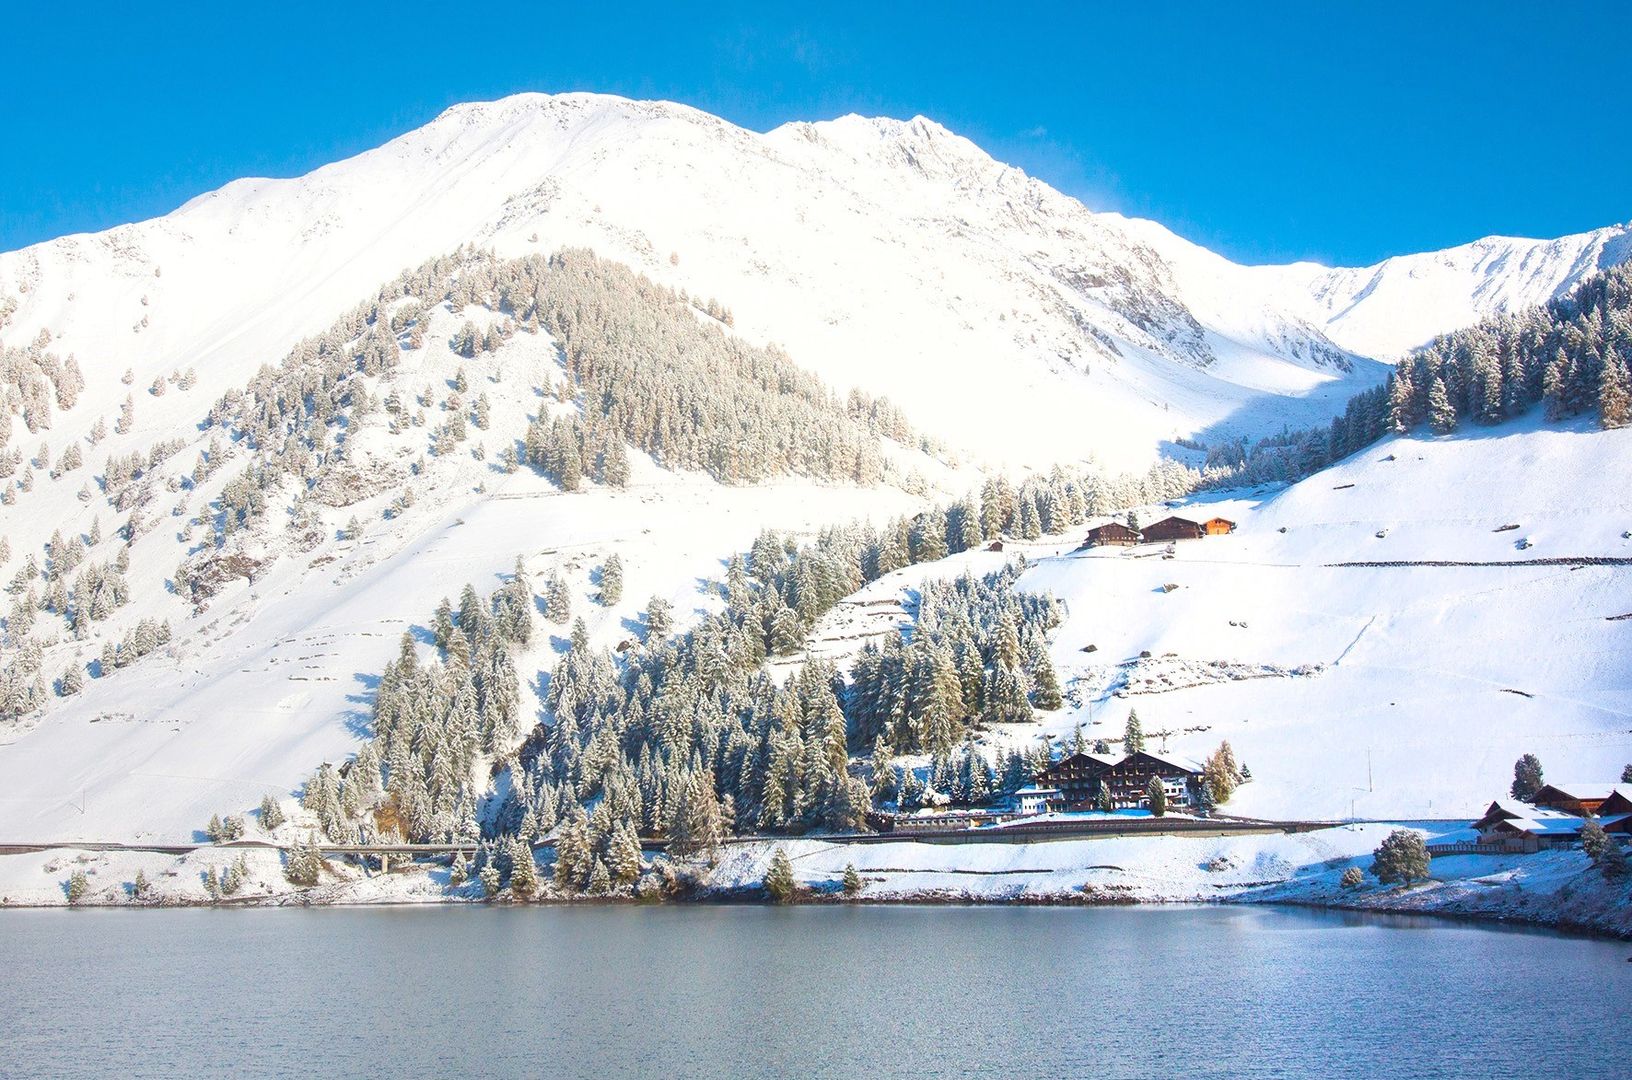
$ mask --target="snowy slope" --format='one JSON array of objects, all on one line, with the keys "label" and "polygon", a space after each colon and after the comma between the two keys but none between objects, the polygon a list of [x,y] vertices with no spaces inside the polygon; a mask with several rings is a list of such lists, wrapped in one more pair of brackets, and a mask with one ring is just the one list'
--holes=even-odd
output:
[{"label": "snowy slope", "polygon": [[[1239,523],[1233,535],[1164,546],[1079,550],[1080,534],[912,567],[872,583],[858,598],[865,602],[904,595],[924,578],[988,572],[1020,550],[1033,564],[1019,584],[1062,598],[1069,611],[1050,648],[1069,704],[1044,718],[1040,729],[1067,739],[1080,722],[1090,739],[1119,740],[1131,708],[1156,746],[1200,760],[1227,738],[1254,776],[1225,808],[1228,812],[1323,819],[1469,817],[1507,790],[1517,756],[1538,753],[1549,776],[1614,780],[1632,756],[1632,618],[1632,573],[1632,565],[1594,565],[1590,559],[1632,560],[1631,432],[1545,426],[1534,419],[1444,438],[1395,436],[1288,489],[1140,510],[1145,522],[1174,511],[1198,519],[1221,514]],[[816,628],[817,651],[843,659],[864,639],[909,624],[906,613],[862,604],[840,606]],[[1040,728],[1024,725],[992,734],[993,743],[1032,745]]]},{"label": "snowy slope", "polygon": [[1546,241],[1494,236],[1448,250],[1391,258],[1373,267],[1346,269],[1307,268],[1310,297],[1316,308],[1310,318],[1342,347],[1373,357],[1393,357],[1424,344],[1449,328],[1471,324],[1488,315],[1522,310],[1561,296],[1584,277],[1632,258],[1632,226],[1622,225]]},{"label": "snowy slope", "polygon": [[[423,347],[407,351],[391,382],[406,397],[423,385],[447,386],[460,370],[495,400],[489,428],[457,453],[429,457],[410,482],[405,468],[394,482],[340,507],[317,506],[316,546],[291,543],[280,512],[245,551],[267,563],[252,581],[232,580],[198,612],[166,583],[198,537],[185,524],[249,458],[241,452],[201,487],[159,496],[147,512],[159,522],[130,545],[130,602],[93,627],[100,639],[116,641],[141,618],[168,619],[175,630],[172,644],[121,670],[86,680],[85,690],[12,728],[0,723],[0,838],[191,840],[213,813],[251,808],[267,793],[284,798],[323,761],[345,761],[365,736],[371,691],[405,631],[423,641],[435,604],[471,583],[485,596],[523,559],[537,590],[551,572],[561,574],[596,646],[610,647],[640,633],[640,613],[654,594],[672,601],[681,626],[699,606],[717,602],[702,590],[765,527],[807,534],[832,523],[913,511],[923,502],[895,487],[862,488],[786,480],[750,487],[721,486],[706,475],[667,471],[636,453],[628,487],[593,486],[569,495],[528,468],[507,474],[496,462],[501,448],[518,441],[538,403],[533,388],[560,374],[556,347],[547,335],[518,334],[495,351],[470,359],[455,355],[446,344],[467,312],[437,314]],[[38,485],[3,511],[17,563],[56,530],[84,535],[97,519],[109,532],[90,558],[107,559],[118,546],[108,503],[75,497],[87,468]],[[367,471],[424,456],[424,427],[392,434],[379,424],[356,433],[350,460]],[[517,658],[528,716],[537,716],[536,682],[564,647],[567,628],[541,620],[530,650]],[[48,678],[96,658],[98,639],[78,642],[63,632],[61,619],[41,613]],[[597,602],[592,574],[615,552],[626,566],[624,599],[610,608]],[[191,467],[207,435],[194,431],[194,443],[154,471],[159,492]],[[197,417],[210,403],[174,389],[155,402],[188,401]],[[388,516],[383,510],[408,485],[416,494],[414,505]],[[364,524],[358,540],[340,535],[353,518]]]},{"label": "snowy slope", "polygon": [[[18,301],[0,339],[16,347],[49,330],[51,351],[76,354],[88,380],[77,406],[55,414],[49,430],[12,437],[30,456],[46,440],[53,460],[134,396],[134,427],[85,450],[86,465],[53,481],[45,471],[0,516],[12,553],[4,579],[57,528],[88,535],[93,519],[110,537],[92,558],[112,558],[115,515],[93,481],[104,460],[178,437],[186,448],[153,472],[159,493],[131,553],[132,602],[97,629],[114,639],[142,616],[172,620],[173,645],[53,706],[30,730],[0,732],[0,839],[188,837],[209,817],[294,788],[320,760],[339,760],[360,741],[370,681],[395,650],[397,637],[469,581],[488,590],[521,554],[535,575],[560,566],[598,644],[622,640],[652,593],[696,606],[704,583],[763,526],[800,530],[922,506],[916,494],[788,482],[737,490],[638,461],[631,489],[564,495],[531,474],[503,475],[487,460],[434,461],[413,510],[385,520],[391,490],[324,515],[322,545],[228,588],[197,616],[165,584],[189,542],[182,531],[243,460],[191,495],[178,483],[197,458],[200,421],[214,401],[370,295],[404,266],[472,242],[510,254],[585,243],[658,279],[726,302],[743,336],[786,343],[795,361],[835,384],[891,395],[915,424],[978,461],[1037,465],[1094,455],[1111,464],[1140,463],[1171,436],[1254,431],[1322,418],[1383,369],[1337,349],[1372,350],[1360,312],[1432,308],[1410,291],[1408,271],[1339,310],[1321,305],[1338,289],[1318,267],[1240,268],[1149,223],[1089,211],[931,122],[846,119],[755,134],[682,106],[583,95],[529,96],[454,108],[420,131],[293,181],[237,181],[158,220],[0,255],[0,297]],[[1318,570],[1277,578],[1248,547],[1213,606],[1287,604],[1289,624],[1243,653],[1253,663],[1331,662],[1399,575]],[[1155,582],[1083,560],[1040,566],[1035,579],[1074,599],[1070,636],[1094,635],[1106,656],[1169,646],[1188,631],[1170,618],[1191,596],[1150,597]],[[1442,330],[1513,299],[1554,291],[1627,247],[1608,232],[1525,271],[1522,288],[1506,263],[1433,263],[1449,297]],[[548,340],[520,337],[471,370],[495,398],[490,456],[539,408],[529,370],[555,362]],[[1272,809],[1325,812],[1323,780],[1278,787],[1268,779],[1242,794]],[[462,365],[444,346],[457,321],[450,312],[404,377],[441,385]],[[590,570],[614,550],[629,569],[624,603],[609,611],[591,606]],[[1516,507],[1537,513],[1615,473],[1566,454],[1582,485],[1534,488]],[[980,480],[915,458],[934,496],[963,495]],[[98,643],[48,642],[46,675],[92,659]],[[1479,477],[1501,439],[1471,440],[1454,476]],[[1335,541],[1362,550],[1384,508],[1374,506]],[[1396,550],[1440,541],[1422,524],[1390,534]],[[197,385],[149,394],[154,377],[192,369]],[[1612,660],[1595,653],[1608,679],[1594,709],[1625,687]],[[1613,546],[1617,525],[1591,515],[1594,543]],[[354,513],[369,522],[360,542],[334,537]],[[550,664],[549,641],[525,659],[524,679]],[[1522,620],[1493,649],[1538,641]],[[1368,702],[1393,684],[1377,675],[1354,693]],[[1481,572],[1436,577],[1454,596]],[[1306,618],[1312,596],[1329,589],[1331,612]],[[1582,444],[1621,450],[1620,437],[1579,434]],[[1201,658],[1218,658],[1223,641],[1186,643]],[[1526,452],[1492,458],[1499,473],[1518,469]],[[1096,608],[1119,612],[1113,626],[1084,622]],[[1529,433],[1520,442],[1550,448],[1558,433]],[[1549,576],[1523,571],[1562,605]],[[1262,774],[1261,755],[1243,734],[1242,751]],[[1247,539],[1209,541],[1209,558]],[[1498,739],[1489,768],[1513,756]],[[1480,607],[1454,615],[1476,630]],[[380,442],[382,460],[408,451]],[[1302,548],[1272,558],[1310,561]],[[1430,474],[1427,491],[1453,482]]]},{"label": "snowy slope", "polygon": [[[1431,295],[1416,288],[1415,264],[1352,271],[1237,267],[1151,224],[1090,211],[932,122],[847,118],[756,134],[684,106],[576,94],[528,95],[453,108],[423,129],[295,180],[240,180],[156,220],[0,255],[0,294],[20,301],[3,340],[16,345],[46,328],[89,369],[91,389],[71,423],[81,429],[123,397],[108,377],[134,366],[139,387],[177,367],[196,366],[206,398],[218,394],[332,319],[401,268],[470,241],[510,254],[580,243],[690,291],[724,298],[750,338],[777,341],[841,389],[852,384],[896,398],[923,428],[976,455],[1023,465],[1088,455],[1142,459],[1159,440],[1206,431],[1237,434],[1322,420],[1381,371],[1341,351],[1388,353],[1503,304],[1551,294],[1597,264],[1627,255],[1623,233],[1555,242],[1579,257],[1527,258],[1513,241],[1509,259],[1421,256],[1435,267]],[[991,424],[991,416],[1027,416],[1026,424]],[[174,423],[169,415],[138,418],[144,426]]]}]

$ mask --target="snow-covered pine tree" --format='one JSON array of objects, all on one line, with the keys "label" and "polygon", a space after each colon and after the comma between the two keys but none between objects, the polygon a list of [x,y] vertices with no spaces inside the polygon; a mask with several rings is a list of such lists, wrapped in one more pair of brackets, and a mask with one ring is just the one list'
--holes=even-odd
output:
[{"label": "snow-covered pine tree", "polygon": [[1437,434],[1448,434],[1457,427],[1457,413],[1452,404],[1443,377],[1435,376],[1430,384],[1427,403],[1428,420],[1431,427]]},{"label": "snow-covered pine tree", "polygon": [[1510,797],[1520,801],[1529,802],[1534,798],[1544,784],[1542,766],[1537,756],[1527,752],[1514,763],[1514,779],[1510,787]]},{"label": "snow-covered pine tree", "polygon": [[1600,384],[1599,397],[1600,423],[1603,428],[1610,429],[1625,427],[1632,423],[1632,377],[1629,373],[1626,357],[1611,351],[1606,357]]},{"label": "snow-covered pine tree", "polygon": [[773,855],[763,881],[764,888],[771,899],[777,903],[788,903],[795,897],[797,887],[790,860],[784,848],[778,846]]},{"label": "snow-covered pine tree", "polygon": [[1122,750],[1126,754],[1135,754],[1143,751],[1145,743],[1141,722],[1135,709],[1131,709],[1125,725]]},{"label": "snow-covered pine tree", "polygon": [[1145,796],[1151,813],[1158,818],[1164,816],[1167,810],[1167,796],[1165,787],[1159,777],[1152,776],[1146,788]]},{"label": "snow-covered pine tree", "polygon": [[604,606],[613,606],[621,600],[623,592],[623,564],[618,554],[614,553],[608,555],[602,566],[600,576],[600,603]]},{"label": "snow-covered pine tree", "polygon": [[511,845],[511,856],[512,868],[510,882],[512,894],[520,899],[529,899],[537,892],[539,885],[537,869],[530,844],[524,838],[515,837]]}]

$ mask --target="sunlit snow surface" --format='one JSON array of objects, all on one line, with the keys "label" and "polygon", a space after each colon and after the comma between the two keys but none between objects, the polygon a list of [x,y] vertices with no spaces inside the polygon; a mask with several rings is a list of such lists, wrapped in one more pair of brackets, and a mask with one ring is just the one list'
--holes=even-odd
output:
[{"label": "sunlit snow surface", "polygon": [[[834,385],[888,394],[967,462],[1041,467],[1060,459],[1138,466],[1172,436],[1250,434],[1323,419],[1385,370],[1372,361],[1501,307],[1541,300],[1628,251],[1624,229],[1547,242],[1497,241],[1352,271],[1237,267],[1151,224],[1088,211],[932,123],[847,119],[753,134],[684,107],[578,95],[456,107],[424,129],[295,181],[241,180],[157,220],[0,255],[0,292],[20,301],[3,340],[18,345],[49,328],[54,352],[76,354],[89,382],[78,405],[38,436],[13,437],[28,453],[45,437],[55,453],[134,394],[137,426],[89,451],[84,469],[38,486],[0,514],[16,562],[55,529],[119,523],[100,497],[75,498],[104,460],[179,435],[192,441],[208,405],[412,264],[472,241],[510,255],[583,243],[674,286],[723,300],[746,338],[779,343]],[[1054,654],[1077,704],[1046,722],[1057,735],[1090,718],[1114,735],[1134,702],[1151,730],[1203,727],[1172,738],[1173,750],[1201,755],[1227,736],[1257,778],[1236,796],[1241,810],[1296,815],[1464,815],[1502,789],[1516,754],[1534,750],[1557,776],[1614,773],[1628,758],[1628,622],[1604,621],[1632,607],[1625,568],[1337,569],[1329,561],[1627,555],[1629,437],[1526,423],[1468,437],[1389,441],[1300,486],[1208,507],[1240,520],[1239,532],[1178,549],[1046,558],[1024,580],[1069,602]],[[864,491],[791,482],[734,490],[638,462],[631,490],[562,495],[532,474],[500,475],[491,458],[538,407],[531,372],[552,362],[547,338],[519,338],[497,353],[489,460],[433,469],[412,512],[382,523],[386,495],[328,516],[331,530],[355,512],[370,520],[362,540],[279,557],[267,577],[230,587],[197,619],[164,586],[183,550],[169,517],[135,542],[131,603],[107,627],[118,631],[147,613],[175,623],[175,646],[88,688],[0,746],[0,840],[191,838],[207,819],[292,790],[319,761],[343,759],[361,740],[371,682],[408,631],[468,581],[488,590],[522,553],[536,574],[560,567],[598,645],[620,642],[653,592],[674,598],[681,612],[712,602],[701,588],[764,525],[800,530],[922,506],[896,489]],[[1213,662],[1321,670],[1120,698],[1104,696],[1142,648],[1154,653],[1141,678],[1177,678]],[[405,388],[452,374],[448,315],[406,372]],[[629,583],[617,609],[595,608],[590,571],[617,549]],[[919,462],[938,498],[965,494],[980,477]],[[153,378],[192,367],[199,386],[150,397]],[[554,655],[546,634],[523,661],[529,686]],[[953,573],[1002,558],[984,555],[903,574]],[[164,471],[190,470],[198,448],[190,444]],[[1074,548],[1074,535],[1032,553]]]}]

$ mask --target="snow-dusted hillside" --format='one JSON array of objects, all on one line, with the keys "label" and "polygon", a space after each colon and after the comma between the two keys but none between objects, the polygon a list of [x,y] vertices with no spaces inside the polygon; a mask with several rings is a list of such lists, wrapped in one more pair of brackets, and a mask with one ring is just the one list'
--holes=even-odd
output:
[{"label": "snow-dusted hillside", "polygon": [[[1152,744],[1200,760],[1226,738],[1254,775],[1224,810],[1278,817],[1465,818],[1508,790],[1515,758],[1533,751],[1553,778],[1615,780],[1632,754],[1632,588],[1632,501],[1621,478],[1632,475],[1632,433],[1542,426],[1533,419],[1453,437],[1392,437],[1288,489],[1248,496],[1197,500],[1175,511],[1195,518],[1221,515],[1239,522],[1235,534],[1176,544],[1076,550],[1080,536],[964,555],[883,577],[825,619],[815,636],[819,652],[840,655],[907,619],[876,604],[929,577],[989,571],[1021,551],[1034,561],[1019,585],[1063,598],[1070,612],[1051,646],[1069,704],[1040,727],[1063,739],[1081,722],[1089,739],[1120,740],[1129,709],[1137,709]],[[999,744],[1032,745],[1039,729],[1022,725],[991,736]],[[1157,506],[1140,511],[1146,523],[1170,511]]]},{"label": "snow-dusted hillside", "polygon": [[[889,395],[913,424],[974,464],[1044,465],[1094,456],[1111,465],[1145,464],[1163,439],[1243,433],[1322,420],[1386,370],[1370,359],[1516,302],[1545,298],[1629,251],[1624,228],[1545,244],[1504,240],[1360,271],[1236,266],[1150,223],[1093,213],[929,121],[844,119],[753,134],[686,107],[584,95],[526,96],[452,109],[424,129],[296,180],[241,180],[157,220],[0,255],[0,343],[76,357],[84,389],[37,388],[0,449],[22,455],[2,506],[10,645],[18,643],[26,594],[58,584],[40,573],[53,532],[98,564],[129,556],[128,598],[76,640],[56,615],[40,614],[43,685],[69,669],[92,673],[101,649],[152,619],[171,623],[170,643],[0,734],[0,839],[190,837],[209,818],[294,789],[320,761],[340,761],[362,741],[371,691],[400,636],[468,582],[489,590],[521,554],[534,575],[560,570],[597,646],[623,640],[654,593],[688,610],[763,526],[802,533],[855,518],[881,519],[978,488],[978,472],[890,442],[891,485],[788,480],[731,488],[635,454],[630,486],[573,492],[499,462],[534,416],[573,412],[550,396],[562,361],[548,333],[517,333],[478,358],[456,356],[448,344],[471,314],[486,328],[514,320],[478,307],[436,306],[392,379],[372,372],[372,395],[420,401],[385,425],[319,422],[312,455],[344,438],[342,493],[275,488],[275,519],[221,550],[256,561],[249,575],[226,573],[202,612],[182,598],[177,563],[208,559],[226,486],[266,464],[268,448],[208,426],[216,404],[379,292],[402,268],[473,243],[512,256],[583,244],[697,297],[719,297],[734,313],[733,341],[776,342],[831,386]],[[1227,732],[1262,779],[1239,796],[1257,810],[1333,814],[1375,729],[1402,732],[1450,695],[1457,738],[1492,716],[1476,773],[1442,741],[1377,770],[1402,780],[1359,812],[1424,812],[1424,801],[1465,797],[1552,731],[1601,730],[1627,680],[1597,639],[1632,624],[1575,623],[1625,571],[1330,569],[1316,563],[1372,556],[1456,558],[1513,540],[1479,532],[1511,516],[1544,555],[1569,537],[1601,555],[1622,545],[1607,478],[1626,474],[1625,435],[1505,429],[1484,437],[1420,443],[1425,464],[1377,463],[1382,447],[1341,468],[1415,484],[1366,501],[1367,481],[1319,502],[1328,473],[1244,513],[1242,533],[1162,559],[1046,561],[1029,578],[1073,602],[1056,660],[1087,691],[1118,674],[1089,668],[1076,648],[1094,640],[1102,658],[1177,651],[1181,661],[1328,666],[1317,678],[1255,680],[1199,743]],[[491,400],[491,426],[442,454],[428,449],[461,368]],[[1367,718],[1320,741],[1324,758],[1272,768],[1282,746],[1299,748],[1310,708],[1321,725],[1350,714]],[[615,551],[628,569],[624,600],[599,608],[592,573]],[[561,644],[544,638],[518,659],[533,720],[537,679]],[[1539,606],[1503,623],[1484,600],[1527,589]],[[106,462],[138,453],[146,465],[137,484],[110,483]],[[1153,698],[1187,718],[1216,687]],[[1534,458],[1569,478],[1499,484]],[[1497,682],[1534,696],[1471,697],[1460,691]],[[1445,493],[1466,487],[1481,503],[1450,514]],[[127,553],[113,534],[141,512]],[[1567,739],[1555,756],[1597,766]],[[1510,675],[1521,649],[1539,659]]]},{"label": "snow-dusted hillside", "polygon": [[1372,357],[1393,357],[1423,345],[1437,335],[1494,314],[1519,311],[1562,296],[1582,278],[1620,264],[1632,256],[1632,227],[1622,225],[1546,241],[1493,236],[1443,251],[1393,257],[1372,267],[1330,269],[1307,267],[1285,268],[1289,276],[1303,270],[1317,314],[1311,318],[1340,346]]},{"label": "snow-dusted hillside", "polygon": [[[511,254],[584,244],[680,288],[726,300],[750,339],[778,342],[832,383],[890,395],[948,445],[1016,465],[1087,456],[1140,460],[1161,440],[1205,431],[1238,434],[1321,421],[1381,371],[1344,353],[1386,354],[1500,306],[1550,296],[1598,264],[1627,256],[1624,229],[1544,245],[1502,241],[1505,258],[1426,255],[1427,278],[1408,259],[1361,271],[1237,267],[1149,223],[1090,211],[932,122],[850,118],[753,133],[684,106],[578,94],[463,105],[383,147],[293,180],[240,180],[156,220],[0,255],[0,295],[19,300],[4,340],[15,345],[46,329],[91,372],[85,403],[65,425],[82,429],[121,398],[110,378],[133,366],[139,384],[192,365],[208,398],[240,383],[303,335],[320,329],[401,268],[472,241]],[[148,431],[180,418],[142,416]]]}]

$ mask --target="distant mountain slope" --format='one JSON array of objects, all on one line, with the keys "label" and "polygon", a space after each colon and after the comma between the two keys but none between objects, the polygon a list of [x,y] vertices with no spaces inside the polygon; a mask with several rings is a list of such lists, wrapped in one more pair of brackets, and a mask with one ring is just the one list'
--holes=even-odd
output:
[{"label": "distant mountain slope", "polygon": [[1353,356],[1394,350],[1511,301],[1555,292],[1598,263],[1626,257],[1624,232],[1554,242],[1578,256],[1435,261],[1434,295],[1423,295],[1398,260],[1364,271],[1238,267],[1151,224],[1093,212],[931,122],[847,118],[755,134],[685,106],[577,94],[529,95],[458,107],[385,146],[293,180],[240,180],[155,220],[0,255],[0,295],[17,301],[3,339],[16,346],[46,329],[88,369],[88,401],[104,412],[119,400],[109,378],[133,367],[139,382],[192,365],[206,394],[221,394],[401,269],[470,241],[510,255],[584,245],[677,287],[729,300],[748,339],[779,342],[832,384],[891,396],[928,432],[980,458],[1030,466],[1095,453],[1121,464],[1147,458],[1159,441],[1197,432],[1247,434],[1322,421],[1383,371]]},{"label": "distant mountain slope", "polygon": [[1372,357],[1389,358],[1426,344],[1435,336],[1493,315],[1520,311],[1562,296],[1584,278],[1632,259],[1632,226],[1620,225],[1547,241],[1494,237],[1442,251],[1395,257],[1369,268],[1323,270],[1310,277],[1309,290],[1320,317],[1313,320],[1340,346]]}]

